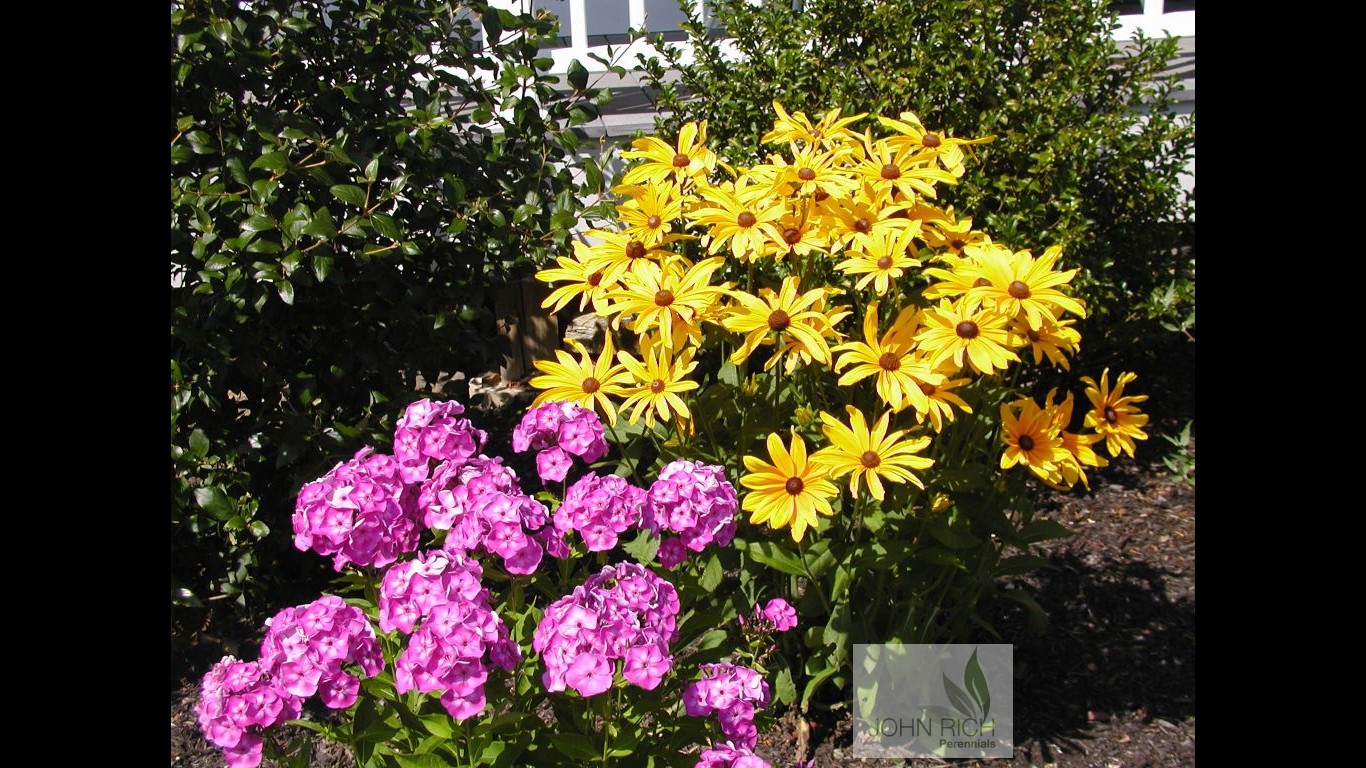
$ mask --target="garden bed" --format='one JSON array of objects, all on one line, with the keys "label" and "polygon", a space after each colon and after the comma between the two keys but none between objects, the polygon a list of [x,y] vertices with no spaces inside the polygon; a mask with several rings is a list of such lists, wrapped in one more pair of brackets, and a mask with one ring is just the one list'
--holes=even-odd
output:
[{"label": "garden bed", "polygon": [[[1147,465],[1122,464],[1093,478],[1094,493],[1050,494],[1040,508],[1077,532],[1073,538],[1042,546],[1054,568],[1020,579],[1049,614],[1050,622],[1042,634],[1030,635],[1023,614],[1003,617],[998,626],[1015,645],[1016,756],[1010,762],[992,761],[992,765],[1126,768],[1193,765],[1195,752],[1195,491],[1168,476],[1159,463]],[[249,656],[260,636],[257,623],[203,631],[186,655],[186,669],[173,678],[171,696],[171,764],[173,768],[222,768],[222,754],[200,737],[193,711],[199,675],[221,655],[242,647]],[[811,711],[808,758],[814,758],[814,768],[850,765],[888,766],[894,763],[848,757],[851,718],[846,711]],[[758,752],[777,767],[798,763],[798,714],[791,709],[781,715],[776,727],[760,735]],[[320,768],[348,765],[344,748],[319,743],[311,765]],[[1150,456],[1159,452],[1160,444],[1149,443]],[[910,765],[936,765],[939,761],[921,760]]]}]

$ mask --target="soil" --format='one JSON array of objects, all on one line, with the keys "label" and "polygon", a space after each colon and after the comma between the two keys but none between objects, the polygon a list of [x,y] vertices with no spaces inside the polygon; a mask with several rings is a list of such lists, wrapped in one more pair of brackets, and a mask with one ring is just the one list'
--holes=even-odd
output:
[{"label": "soil", "polygon": [[[1092,476],[1093,491],[1043,495],[1039,511],[1075,530],[1075,536],[1040,546],[1052,567],[1005,583],[1005,588],[1028,589],[1048,615],[1046,627],[1029,627],[1023,611],[999,616],[994,624],[1015,647],[1015,755],[1011,760],[953,761],[955,765],[1027,766],[1031,768],[1133,768],[1195,765],[1195,497],[1193,487],[1171,476],[1158,459],[1171,449],[1156,434],[1175,434],[1181,424],[1169,417],[1153,423],[1154,438],[1140,446],[1147,465],[1124,460]],[[199,675],[226,652],[250,657],[259,638],[259,621],[202,628],[188,640],[174,637],[171,691],[171,764],[173,768],[222,768],[222,754],[199,735],[193,711]],[[847,710],[814,708],[807,713],[806,750],[800,749],[800,715],[794,708],[779,714],[776,725],[760,734],[757,752],[775,766],[909,768],[948,764],[938,760],[868,760],[849,757],[852,718]],[[309,764],[313,768],[337,768],[351,764],[344,748],[319,742]],[[486,425],[492,433],[511,424]],[[1193,403],[1176,411],[1193,415]]]}]

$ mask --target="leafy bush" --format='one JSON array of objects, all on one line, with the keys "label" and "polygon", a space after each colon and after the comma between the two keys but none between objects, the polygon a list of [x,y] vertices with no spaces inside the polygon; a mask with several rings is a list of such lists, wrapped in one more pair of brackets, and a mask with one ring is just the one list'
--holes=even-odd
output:
[{"label": "leafy bush", "polygon": [[543,263],[552,249],[566,243],[585,196],[601,183],[601,171],[585,160],[585,183],[574,182],[578,141],[570,126],[588,120],[601,97],[576,66],[561,89],[537,51],[557,34],[555,18],[490,9],[485,2],[330,0],[326,2],[191,0],[171,4],[170,66],[172,599],[182,606],[225,595],[239,601],[284,547],[294,494],[301,482],[391,427],[381,405],[447,373],[495,358],[488,294]]},{"label": "leafy bush", "polygon": [[[916,113],[930,130],[997,138],[975,150],[980,159],[941,200],[1005,243],[1041,242],[1061,246],[1065,264],[1084,268],[1074,284],[1092,311],[1082,328],[1103,332],[1118,323],[1146,318],[1145,304],[1155,289],[1194,277],[1193,260],[1180,248],[1193,242],[1194,198],[1181,190],[1179,178],[1194,152],[1194,119],[1170,113],[1179,84],[1163,76],[1178,47],[1175,39],[1116,42],[1110,33],[1116,22],[1105,0],[811,0],[801,3],[708,2],[705,28],[692,2],[684,0],[694,60],[686,63],[677,48],[659,41],[664,59],[644,62],[661,108],[672,111],[658,130],[673,134],[684,122],[705,120],[718,152],[732,163],[761,161],[759,139],[767,129],[771,101],[815,115],[837,106],[846,115]],[[725,28],[724,41],[707,28]],[[1165,321],[1181,320],[1175,307]]]}]

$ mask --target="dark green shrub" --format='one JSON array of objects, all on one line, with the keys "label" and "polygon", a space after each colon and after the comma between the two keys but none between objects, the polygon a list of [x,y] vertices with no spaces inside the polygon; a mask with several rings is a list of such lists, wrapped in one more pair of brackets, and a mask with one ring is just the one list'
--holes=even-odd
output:
[{"label": "dark green shrub", "polygon": [[[279,555],[290,547],[290,518],[296,489],[366,443],[389,437],[393,407],[377,404],[409,401],[420,380],[496,360],[488,306],[493,289],[542,265],[551,249],[566,242],[589,189],[573,181],[578,140],[568,126],[590,119],[596,95],[577,66],[559,91],[538,49],[557,34],[554,17],[509,14],[478,2],[330,0],[326,2],[189,0],[171,6],[171,582],[173,603],[193,606],[210,597],[242,599],[258,578],[287,579]],[[601,172],[587,160],[587,183],[601,185]]]},{"label": "dark green shrub", "polygon": [[[708,1],[707,28],[723,28],[741,58],[723,56],[723,42],[701,26],[693,3],[684,0],[695,63],[683,65],[676,48],[662,43],[664,59],[645,63],[661,108],[673,111],[659,130],[672,134],[683,120],[707,120],[713,147],[736,164],[754,162],[761,135],[771,126],[772,100],[815,117],[837,106],[846,114],[915,112],[929,129],[966,137],[995,136],[994,142],[978,147],[959,186],[946,189],[942,199],[998,240],[1037,253],[1050,244],[1062,245],[1065,263],[1085,268],[1075,283],[1091,314],[1084,329],[1104,335],[1119,324],[1153,318],[1154,291],[1189,285],[1193,301],[1194,255],[1179,248],[1193,243],[1194,198],[1183,191],[1178,180],[1194,150],[1194,119],[1170,113],[1179,84],[1163,76],[1178,48],[1176,39],[1116,43],[1112,37],[1114,17],[1103,0],[817,0],[752,5],[744,0]],[[1168,322],[1183,317],[1190,307],[1185,304],[1162,314]],[[664,76],[667,67],[679,70],[678,78]]]}]

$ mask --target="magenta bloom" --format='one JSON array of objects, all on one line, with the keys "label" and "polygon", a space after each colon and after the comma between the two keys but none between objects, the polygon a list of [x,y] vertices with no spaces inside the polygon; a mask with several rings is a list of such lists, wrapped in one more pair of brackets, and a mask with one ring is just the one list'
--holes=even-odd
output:
[{"label": "magenta bloom", "polygon": [[765,605],[755,605],[747,621],[744,615],[737,617],[740,624],[747,634],[766,635],[789,630],[796,627],[798,623],[796,610],[788,602],[781,598],[773,598]]},{"label": "magenta bloom", "polygon": [[595,552],[611,550],[618,542],[618,536],[638,524],[646,495],[643,490],[632,485],[624,478],[614,475],[602,476],[590,473],[579,480],[566,491],[563,502],[555,512],[553,521],[555,529],[564,533],[575,531],[579,533],[589,551]]},{"label": "magenta bloom", "polygon": [[363,612],[334,595],[326,595],[309,604],[283,609],[267,622],[267,631],[261,645],[260,664],[288,694],[304,699],[317,693],[328,708],[345,709],[355,702],[359,688],[359,678],[343,668],[353,664],[367,677],[377,674],[383,667],[383,655],[372,626]]},{"label": "magenta bloom", "polygon": [[453,462],[459,464],[479,453],[487,442],[487,433],[474,427],[468,419],[458,418],[464,411],[464,407],[456,401],[437,401],[422,399],[410,404],[396,426],[394,437],[394,455],[402,466],[403,478],[406,483],[418,483],[426,479],[433,463]]},{"label": "magenta bloom", "polygon": [[527,411],[513,432],[512,443],[514,451],[520,453],[532,449],[537,450],[537,469],[543,483],[563,482],[572,466],[571,456],[576,456],[590,463],[602,457],[607,451],[603,425],[595,412],[567,402],[550,402]]},{"label": "magenta bloom", "polygon": [[437,550],[421,553],[413,560],[391,566],[384,575],[379,596],[380,630],[387,633],[397,629],[406,634],[411,633],[417,621],[428,616],[437,605],[449,602],[480,599],[487,603],[489,599],[487,591],[481,584],[483,573],[482,567],[462,553]]},{"label": "magenta bloom", "polygon": [[673,568],[685,558],[685,549],[701,553],[710,543],[724,546],[730,542],[736,530],[735,515],[739,505],[734,488],[726,479],[724,468],[699,462],[680,459],[670,463],[662,471],[649,489],[640,524],[657,536],[670,531],[678,537],[664,536],[657,557],[665,567]]},{"label": "magenta bloom", "polygon": [[533,573],[544,555],[546,537],[537,535],[551,520],[545,506],[521,491],[515,473],[499,459],[478,456],[461,465],[446,463],[437,467],[418,492],[418,506],[427,525],[434,529],[448,531],[443,547],[447,551],[460,553],[484,551],[499,554],[508,573],[523,575]]},{"label": "magenta bloom", "polygon": [[769,686],[758,672],[750,668],[728,664],[703,664],[701,668],[702,678],[686,686],[682,696],[686,715],[706,717],[716,712],[724,735],[732,742],[751,750],[757,741],[757,730],[753,724],[754,710],[768,706],[770,699]]},{"label": "magenta bloom", "polygon": [[395,662],[395,688],[400,695],[414,689],[424,693],[441,692],[441,704],[454,719],[463,721],[482,712],[486,703],[484,688],[492,664],[511,671],[520,660],[520,650],[512,640],[506,626],[490,607],[487,590],[482,590],[468,599],[455,592],[451,601],[435,605],[410,638],[408,644]]},{"label": "magenta bloom", "polygon": [[738,746],[732,741],[716,743],[699,753],[699,759],[693,768],[771,768],[770,764],[753,753],[752,749],[742,746]]},{"label": "magenta bloom", "polygon": [[206,739],[223,750],[226,761],[231,768],[254,768],[260,764],[262,757],[261,730],[300,716],[302,699],[279,689],[269,674],[256,662],[241,662],[229,655],[218,662],[202,679],[199,698],[195,708],[200,729]]},{"label": "magenta bloom", "polygon": [[534,633],[533,649],[541,653],[546,666],[542,679],[547,691],[562,691],[571,686],[586,698],[609,689],[617,660],[623,660],[623,676],[631,683],[652,691],[672,668],[673,661],[667,649],[677,638],[678,595],[673,586],[637,563],[625,563],[606,567],[570,594],[548,605]]},{"label": "magenta bloom", "polygon": [[340,463],[320,479],[304,485],[299,492],[292,521],[295,548],[334,556],[334,570],[341,571],[349,561],[364,566],[384,567],[417,547],[421,533],[414,495],[402,478],[398,463],[391,456],[374,453],[372,448],[363,448],[349,461]]}]

